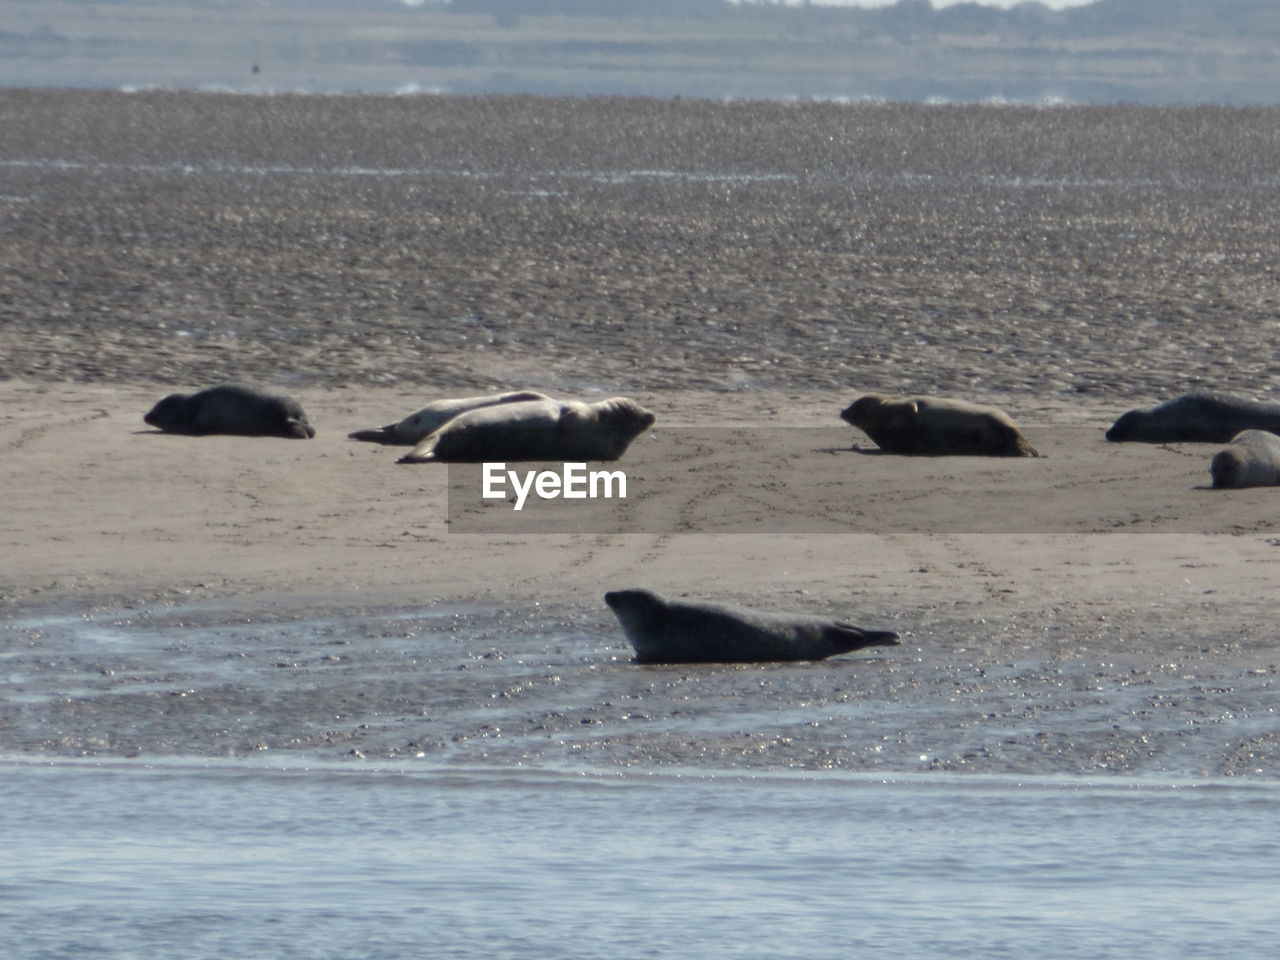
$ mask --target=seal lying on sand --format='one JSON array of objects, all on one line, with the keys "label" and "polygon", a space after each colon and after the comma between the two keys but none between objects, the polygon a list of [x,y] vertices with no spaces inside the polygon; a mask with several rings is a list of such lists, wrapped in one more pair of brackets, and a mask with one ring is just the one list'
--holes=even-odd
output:
[{"label": "seal lying on sand", "polygon": [[1242,431],[1253,429],[1280,434],[1280,404],[1265,403],[1217,392],[1196,392],[1182,395],[1148,410],[1132,410],[1119,417],[1105,435],[1111,441],[1174,442],[1209,442],[1226,443]]},{"label": "seal lying on sand", "polygon": [[146,423],[166,432],[190,435],[226,434],[248,436],[270,436],[304,439],[314,437],[315,433],[300,405],[291,397],[269,393],[247,386],[228,384],[213,387],[190,394],[171,394],[160,401],[143,417]]},{"label": "seal lying on sand", "polygon": [[604,600],[612,609],[636,652],[637,663],[761,662],[815,660],[866,647],[898,645],[898,634],[886,631],[868,631],[843,623],[813,616],[758,612],[742,608],[702,603],[668,602],[644,588],[606,592]]},{"label": "seal lying on sand", "polygon": [[445,462],[583,461],[619,459],[633,440],[653,424],[656,416],[628,398],[619,397],[595,402],[541,400],[510,403],[479,408],[458,415],[427,436],[410,453],[396,461],[402,463]]},{"label": "seal lying on sand", "polygon": [[1230,446],[1216,454],[1211,463],[1210,469],[1214,488],[1240,488],[1254,486],[1280,485],[1280,436],[1263,430],[1246,430],[1234,437]]},{"label": "seal lying on sand", "polygon": [[841,413],[842,419],[864,431],[884,452],[904,454],[1016,456],[1038,457],[1039,453],[1024,438],[1011,418],[999,409],[958,400],[924,397],[894,397],[872,394],[861,397]]},{"label": "seal lying on sand", "polygon": [[403,445],[412,446],[456,416],[474,409],[509,403],[550,399],[543,394],[533,391],[520,391],[465,398],[436,400],[398,422],[376,429],[361,430],[348,434],[349,439],[372,442],[388,445]]}]

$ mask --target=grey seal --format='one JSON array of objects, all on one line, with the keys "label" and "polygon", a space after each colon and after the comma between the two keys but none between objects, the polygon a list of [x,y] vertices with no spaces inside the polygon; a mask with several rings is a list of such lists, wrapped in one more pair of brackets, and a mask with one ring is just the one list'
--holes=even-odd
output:
[{"label": "grey seal", "polygon": [[571,461],[615,460],[621,457],[632,441],[654,423],[655,415],[628,398],[616,397],[596,402],[540,400],[488,406],[461,413],[427,436],[410,453],[399,459],[398,463],[454,462]]},{"label": "grey seal", "polygon": [[1128,411],[1118,418],[1105,435],[1108,441],[1173,442],[1207,442],[1228,443],[1240,432],[1253,429],[1280,434],[1280,404],[1266,403],[1220,392],[1196,392],[1182,395],[1146,410],[1138,409]]},{"label": "grey seal", "polygon": [[852,625],[815,616],[762,612],[731,606],[706,603],[670,602],[643,588],[607,592],[604,597],[636,651],[637,663],[766,662],[816,660],[870,646],[891,646],[900,643],[897,633],[861,629]]},{"label": "grey seal", "polygon": [[361,430],[348,434],[349,439],[389,445],[413,446],[457,415],[479,408],[509,403],[550,399],[545,395],[535,391],[518,391],[463,398],[435,400],[399,421],[380,428]]},{"label": "grey seal", "polygon": [[1023,436],[1012,419],[1001,409],[960,400],[926,397],[892,397],[870,393],[858,399],[841,413],[841,419],[862,430],[885,452],[901,454],[1014,456],[1039,457],[1038,453]]},{"label": "grey seal", "polygon": [[301,439],[315,437],[315,432],[298,402],[287,395],[269,393],[256,388],[237,384],[224,384],[189,394],[172,394],[159,401],[143,418],[146,423],[165,432],[189,435],[225,434],[247,436],[268,436]]},{"label": "grey seal", "polygon": [[1211,461],[1210,470],[1214,488],[1236,488],[1280,485],[1280,436],[1266,431],[1252,429],[1241,432],[1232,439],[1231,445],[1217,453]]}]

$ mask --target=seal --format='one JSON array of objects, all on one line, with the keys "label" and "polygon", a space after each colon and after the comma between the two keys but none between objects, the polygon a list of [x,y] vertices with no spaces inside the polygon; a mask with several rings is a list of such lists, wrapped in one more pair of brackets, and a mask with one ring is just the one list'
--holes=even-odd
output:
[{"label": "seal", "polygon": [[464,398],[436,400],[399,421],[380,428],[361,430],[348,434],[349,439],[389,445],[413,446],[457,415],[483,407],[518,402],[550,399],[537,391],[518,391],[499,394]]},{"label": "seal", "polygon": [[896,632],[864,630],[849,624],[813,616],[760,612],[737,607],[705,603],[669,602],[644,588],[606,592],[605,603],[611,608],[636,652],[637,663],[769,662],[815,660],[871,646],[891,646],[900,643]]},{"label": "seal", "polygon": [[595,402],[543,400],[517,402],[479,408],[458,415],[422,439],[399,463],[451,462],[574,461],[615,460],[621,457],[632,441],[654,423],[655,415],[628,398],[617,397]]},{"label": "seal", "polygon": [[298,402],[286,395],[268,393],[252,387],[235,384],[224,384],[189,394],[172,394],[159,401],[143,418],[146,423],[165,432],[195,436],[217,434],[249,436],[268,436],[301,439],[314,438],[315,432]]},{"label": "seal", "polygon": [[1266,431],[1252,429],[1241,432],[1232,439],[1231,445],[1214,456],[1209,466],[1214,488],[1237,488],[1280,485],[1280,436]]},{"label": "seal", "polygon": [[1228,443],[1240,432],[1252,429],[1280,434],[1280,404],[1260,402],[1237,396],[1218,392],[1197,392],[1185,394],[1147,410],[1135,409],[1120,416],[1105,435],[1108,441],[1173,442],[1205,442]]},{"label": "seal", "polygon": [[1023,436],[1012,419],[998,408],[974,404],[959,400],[925,397],[891,397],[871,393],[860,398],[841,413],[841,419],[864,431],[884,452],[900,454],[1016,456],[1039,457],[1038,453]]}]

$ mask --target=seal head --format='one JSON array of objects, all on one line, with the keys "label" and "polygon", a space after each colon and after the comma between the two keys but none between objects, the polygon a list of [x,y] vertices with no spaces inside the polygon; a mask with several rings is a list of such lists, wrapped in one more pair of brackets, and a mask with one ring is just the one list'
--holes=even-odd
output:
[{"label": "seal head", "polygon": [[1262,430],[1246,430],[1235,436],[1230,445],[1216,454],[1211,461],[1210,472],[1214,488],[1237,488],[1280,485],[1280,436]]}]

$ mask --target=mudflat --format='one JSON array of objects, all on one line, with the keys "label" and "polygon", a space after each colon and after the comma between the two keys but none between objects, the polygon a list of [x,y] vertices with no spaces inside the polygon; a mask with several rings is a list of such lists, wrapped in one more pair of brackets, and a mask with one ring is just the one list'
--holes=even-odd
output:
[{"label": "mudflat", "polygon": [[[16,665],[2,747],[60,752],[237,751],[263,745],[401,753],[462,750],[631,762],[872,766],[882,763],[997,769],[1120,769],[1276,774],[1280,737],[1259,725],[1280,661],[1274,625],[1279,547],[1272,490],[1208,490],[1212,444],[1107,444],[1102,435],[1119,413],[1201,387],[1267,398],[1275,378],[1278,112],[1234,109],[1024,108],[411,97],[273,97],[12,90],[0,92],[0,253],[7,278],[0,298],[0,468],[5,644]],[[445,468],[395,464],[397,450],[346,440],[348,431],[390,423],[437,397],[525,387],[564,397],[632,396],[659,417],[617,466],[631,472],[641,520],[623,531],[458,533]],[[47,617],[364,624],[378,610],[425,623],[433,610],[482,611],[457,656],[526,693],[505,741],[486,731],[487,687],[449,686],[470,708],[439,711],[428,733],[410,719],[434,681],[409,654],[362,676],[353,664],[312,672],[304,705],[278,664],[316,661],[242,641],[241,682],[206,662],[164,672],[162,649],[146,662],[41,637]],[[602,593],[626,586],[748,605],[836,615],[904,635],[903,648],[798,672],[711,670],[694,714],[711,720],[686,735],[677,702],[692,695],[687,672],[634,667]],[[879,455],[838,413],[862,392],[948,395],[1002,406],[1045,456],[1019,462]],[[288,391],[318,429],[313,441],[163,436],[141,420],[163,394],[231,380]],[[194,711],[153,729],[117,695],[138,686],[169,705],[254,687],[265,689],[252,730]],[[386,700],[357,724],[316,734],[313,719],[369,682]],[[785,730],[759,712],[734,726],[745,692],[774,676]],[[887,753],[821,725],[856,701]],[[685,446],[687,470],[671,470],[667,439],[706,428],[733,434],[731,445]],[[592,664],[612,670],[658,722],[641,731]],[[560,648],[584,681],[566,706]],[[949,732],[923,750],[909,714]],[[91,692],[59,700],[71,677],[88,676]],[[1211,733],[1187,753],[1187,723]],[[928,526],[940,503],[953,523]],[[957,720],[955,696],[976,705]]]}]

